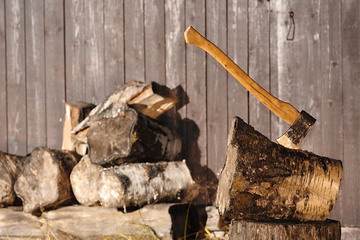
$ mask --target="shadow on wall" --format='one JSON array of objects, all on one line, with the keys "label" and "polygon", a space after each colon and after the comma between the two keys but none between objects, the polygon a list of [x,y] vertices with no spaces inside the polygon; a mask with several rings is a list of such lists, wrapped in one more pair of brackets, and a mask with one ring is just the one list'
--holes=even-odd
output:
[{"label": "shadow on wall", "polygon": [[198,198],[194,200],[194,203],[201,204],[212,205],[215,199],[216,191],[218,183],[218,180],[214,172],[206,166],[202,166],[200,161],[202,154],[201,150],[198,144],[200,134],[200,130],[195,121],[187,118],[182,118],[178,111],[179,110],[190,102],[188,96],[182,86],[179,85],[172,90],[176,95],[178,97],[179,101],[175,107],[158,118],[159,122],[176,130],[182,140],[182,150],[177,160],[181,160],[185,159],[188,166],[191,172],[191,174],[196,183],[198,183],[200,187],[200,192]]}]

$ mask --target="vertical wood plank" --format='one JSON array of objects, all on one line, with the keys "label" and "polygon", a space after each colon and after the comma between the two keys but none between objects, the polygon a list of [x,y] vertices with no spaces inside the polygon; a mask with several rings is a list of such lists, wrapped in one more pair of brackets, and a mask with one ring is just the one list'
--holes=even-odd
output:
[{"label": "vertical wood plank", "polygon": [[86,89],[85,66],[84,34],[85,23],[84,0],[65,0],[65,33],[66,75],[66,101],[85,101],[86,97]]},{"label": "vertical wood plank", "polygon": [[344,173],[342,191],[343,196],[342,203],[344,207],[342,217],[342,224],[345,226],[360,226],[360,211],[359,202],[360,192],[358,186],[360,179],[359,173],[360,171],[359,159],[360,139],[359,125],[360,121],[360,107],[358,103],[360,102],[360,82],[358,79],[360,75],[360,17],[359,12],[360,6],[360,2],[356,0],[342,1],[342,68],[344,112],[343,113],[344,148]]},{"label": "vertical wood plank", "polygon": [[[270,90],[270,77],[269,62],[270,58],[269,51],[270,46],[269,45],[270,40],[269,31],[269,15],[270,1],[249,1],[249,53],[249,75],[266,90]],[[270,111],[251,94],[249,96],[249,123],[257,130],[266,136],[270,138]]]},{"label": "vertical wood plank", "polygon": [[105,41],[104,45],[105,57],[104,55],[105,61],[105,79],[105,96],[107,96],[113,92],[119,85],[123,84],[125,80],[124,77],[124,0],[104,0],[104,27]]},{"label": "vertical wood plank", "polygon": [[[317,147],[321,142],[321,88],[322,84],[321,80],[320,33],[320,0],[315,0],[308,4],[296,1],[279,1],[274,4],[273,12],[276,12],[276,23],[270,31],[276,39],[276,43],[272,44],[273,47],[272,52],[277,57],[272,57],[271,61],[272,65],[271,69],[272,77],[271,85],[273,93],[281,99],[290,103],[300,111],[304,110],[316,118],[317,122],[305,139],[302,148],[319,154],[319,148]],[[276,138],[283,134],[290,126],[279,120],[273,115],[273,122],[279,121],[279,124],[275,125],[272,130],[274,138]],[[289,11],[294,11],[295,31],[295,35],[294,40],[287,40],[287,37],[291,22]]]},{"label": "vertical wood plank", "polygon": [[125,1],[124,7],[125,27],[125,80],[126,82],[134,80],[141,81],[145,81],[145,63],[144,36],[144,6],[143,0],[133,0],[131,1]]},{"label": "vertical wood plank", "polygon": [[149,82],[153,81],[157,82],[161,84],[165,84],[165,4],[164,0],[147,0],[143,2],[145,3],[144,10],[145,38],[145,65],[146,81]]},{"label": "vertical wood plank", "polygon": [[[228,56],[242,69],[246,72],[248,72],[248,10],[248,1],[246,0],[236,1],[238,0],[228,0],[228,23],[227,21],[228,29],[228,51]],[[234,116],[238,116],[247,121],[248,119],[248,94],[245,88],[240,84],[228,73],[228,129]]]},{"label": "vertical wood plank", "polygon": [[[320,65],[321,73],[320,75],[322,84],[321,89],[321,106],[322,116],[320,124],[321,126],[321,139],[322,141],[319,147],[320,154],[329,157],[342,160],[343,158],[343,120],[342,115],[343,103],[342,99],[343,95],[342,88],[341,48],[341,1],[331,0],[321,0],[320,4],[320,22],[321,30],[320,35],[321,67]],[[343,204],[343,199],[345,196],[341,194],[341,195],[337,197],[337,201],[332,213],[332,219],[342,220],[343,209],[347,208]]]},{"label": "vertical wood plank", "polygon": [[24,0],[9,0],[5,2],[6,6],[6,38],[7,78],[7,95],[8,125],[8,153],[23,155],[27,153],[26,106],[26,90],[25,67],[25,53],[24,4]]},{"label": "vertical wood plank", "polygon": [[[224,164],[226,149],[228,115],[227,110],[227,95],[228,91],[227,84],[227,72],[215,59],[208,55],[207,60],[207,104],[208,108],[207,113],[208,152],[208,166],[218,177]],[[215,44],[226,53],[227,49],[227,45],[226,8],[226,1],[210,0],[206,2],[206,20],[207,18],[206,28],[207,38]]]},{"label": "vertical wood plank", "polygon": [[85,62],[86,92],[86,101],[91,102],[96,104],[100,102],[104,99],[105,95],[104,80],[104,5],[103,0],[90,0],[85,2]]},{"label": "vertical wood plank", "polygon": [[0,110],[1,108],[0,115],[0,151],[7,152],[7,99],[6,88],[7,90],[6,81],[6,44],[5,21],[5,0],[0,0],[0,56],[2,56],[0,59]]},{"label": "vertical wood plank", "polygon": [[169,88],[174,89],[176,94],[179,99],[179,102],[175,108],[173,108],[171,113],[173,119],[169,122],[177,131],[183,140],[183,152],[185,156],[187,154],[186,143],[186,123],[180,119],[186,119],[186,105],[187,97],[185,92],[187,88],[186,83],[186,63],[184,34],[185,28],[185,0],[165,0],[165,22],[166,50],[165,54],[166,58],[166,84]]},{"label": "vertical wood plank", "polygon": [[[202,170],[207,168],[207,139],[206,116],[206,61],[205,52],[201,49],[192,45],[186,44],[186,77],[187,93],[189,100],[186,110],[187,122],[186,126],[187,148],[187,153],[188,165],[193,174],[193,176],[197,182],[207,182],[207,173]],[[205,34],[205,0],[188,0],[185,7],[186,11],[186,26],[184,27],[193,26],[198,31],[203,34]]]},{"label": "vertical wood plank", "polygon": [[65,53],[64,44],[64,5],[62,0],[49,0],[45,2],[45,45],[46,91],[46,108],[47,122],[46,126],[47,132],[47,146],[51,148],[60,149],[62,137],[62,128],[64,112],[65,92],[65,68],[64,57]]},{"label": "vertical wood plank", "polygon": [[38,146],[46,146],[46,105],[45,98],[46,94],[45,71],[45,62],[44,23],[44,1],[34,0],[25,1],[25,9],[26,53],[26,83],[27,109],[27,148],[29,152]]}]

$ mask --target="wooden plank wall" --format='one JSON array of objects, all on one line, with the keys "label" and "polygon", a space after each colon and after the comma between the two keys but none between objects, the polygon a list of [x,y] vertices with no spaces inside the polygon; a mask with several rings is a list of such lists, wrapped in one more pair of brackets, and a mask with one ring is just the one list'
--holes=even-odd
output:
[{"label": "wooden plank wall", "polygon": [[[360,226],[360,191],[358,187],[360,166],[358,160],[360,145],[360,103],[358,78],[360,74],[360,4],[358,0],[314,0],[310,1],[282,0],[223,0],[44,0],[0,0],[0,150],[19,155],[27,154],[36,146],[45,145],[55,148],[60,148],[63,116],[63,102],[80,100],[98,103],[122,83],[133,80],[155,81],[175,89],[181,100],[176,109],[170,115],[178,117],[168,123],[176,128],[184,140],[184,156],[187,160],[196,179],[205,178],[209,182],[215,182],[224,162],[227,132],[233,115],[239,115],[264,134],[274,140],[289,127],[267,110],[208,55],[198,48],[186,45],[182,35],[188,25],[192,25],[226,52],[247,72],[264,87],[283,100],[290,102],[300,110],[304,109],[317,118],[317,122],[303,147],[316,153],[343,160],[345,172],[342,189],[332,217],[342,221],[343,226]],[[292,20],[289,11],[294,13]]]}]

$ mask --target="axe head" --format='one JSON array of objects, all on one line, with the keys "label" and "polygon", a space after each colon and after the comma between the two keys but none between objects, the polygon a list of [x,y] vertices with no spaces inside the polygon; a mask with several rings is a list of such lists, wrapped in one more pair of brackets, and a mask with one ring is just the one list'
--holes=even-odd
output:
[{"label": "axe head", "polygon": [[278,143],[288,148],[295,149],[299,149],[302,141],[305,137],[310,129],[314,124],[317,120],[304,111],[301,111],[301,112],[298,118],[288,130],[279,138],[277,140]]}]

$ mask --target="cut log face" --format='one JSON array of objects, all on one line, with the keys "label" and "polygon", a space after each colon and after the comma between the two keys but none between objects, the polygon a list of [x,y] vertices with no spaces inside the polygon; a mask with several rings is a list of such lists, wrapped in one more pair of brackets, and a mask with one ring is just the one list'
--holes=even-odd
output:
[{"label": "cut log face", "polygon": [[71,171],[78,161],[77,156],[70,152],[64,151],[53,150],[43,147],[35,148],[31,155],[29,161],[25,166],[23,171],[19,175],[14,187],[17,196],[23,200],[24,212],[33,213],[40,209],[58,206],[59,205],[72,199],[72,195],[69,177]]},{"label": "cut log face", "polygon": [[162,114],[167,111],[174,106],[178,101],[176,96],[168,87],[160,85],[155,82],[150,83],[142,92],[130,100],[128,104],[139,112],[151,118],[155,119]]},{"label": "cut log face", "polygon": [[275,239],[288,240],[301,239],[308,240],[306,239],[317,240],[341,240],[341,226],[340,222],[331,220],[320,222],[298,223],[281,221],[271,222],[258,222],[243,220],[235,220],[237,221],[232,221],[229,233],[229,240],[247,240],[251,239],[264,240],[271,240]]},{"label": "cut log face", "polygon": [[134,162],[174,160],[181,150],[181,140],[172,130],[141,114],[138,114],[134,109],[128,108],[124,110],[122,115],[112,116],[108,117],[104,116],[92,121],[87,135],[89,148],[89,156],[92,162],[98,164],[118,164]]},{"label": "cut log face", "polygon": [[342,174],[342,165],[341,161],[318,156],[309,152],[298,150],[289,149],[272,142],[238,117],[235,117],[229,135],[226,162],[221,174],[217,194],[216,204],[219,210],[220,214],[230,219],[252,219],[256,220],[279,219],[292,219],[306,221],[310,220],[319,221],[325,220],[329,215],[335,203],[337,194],[339,190]]},{"label": "cut log face", "polygon": [[78,144],[80,144],[75,137],[71,132],[73,128],[79,124],[80,122],[84,120],[89,113],[95,106],[94,104],[83,102],[68,102],[66,103],[65,104],[65,114],[63,131],[63,135],[62,150],[75,151]]},{"label": "cut log face", "polygon": [[73,169],[70,176],[70,179],[73,192],[78,202],[84,205],[90,206],[98,204],[97,181],[100,174],[103,169],[100,165],[95,164],[90,161],[88,155],[85,155],[77,165]]},{"label": "cut log face", "polygon": [[14,190],[14,184],[18,175],[21,171],[26,161],[26,157],[18,156],[13,155],[0,152],[0,207],[3,207],[13,205],[16,197]]},{"label": "cut log face", "polygon": [[106,169],[102,171],[98,180],[98,192],[101,205],[107,207],[125,208],[131,206],[140,206],[151,203],[162,201],[167,201],[171,200],[178,201],[189,201],[197,196],[197,188],[184,161],[178,162],[141,163],[135,164],[127,164]]}]

